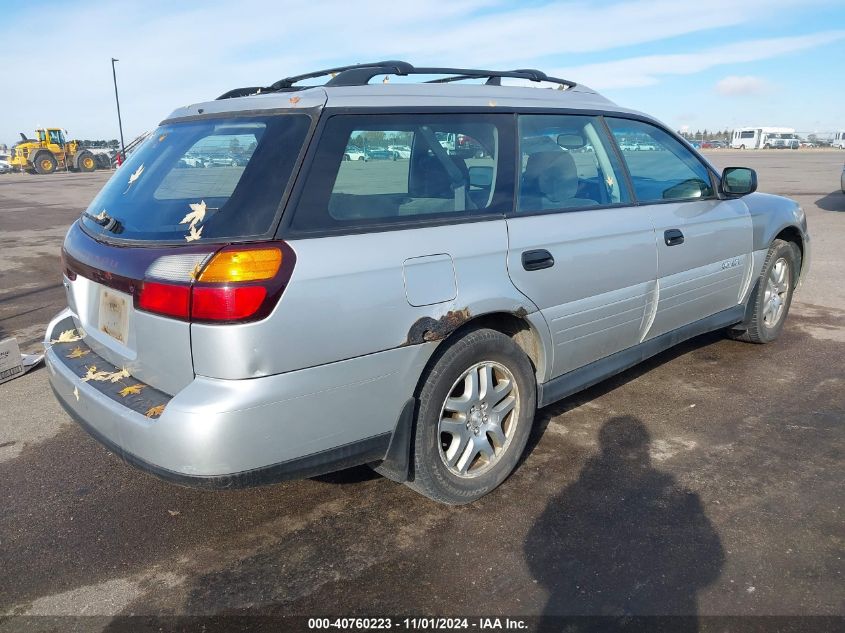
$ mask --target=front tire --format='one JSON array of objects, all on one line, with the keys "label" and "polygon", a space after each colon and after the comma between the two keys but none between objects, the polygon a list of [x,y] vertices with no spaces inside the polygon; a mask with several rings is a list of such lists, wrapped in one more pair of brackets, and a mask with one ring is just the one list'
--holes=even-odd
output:
[{"label": "front tire", "polygon": [[56,171],[58,163],[54,156],[48,152],[42,152],[36,156],[33,162],[35,172],[42,175],[46,174],[50,174]]},{"label": "front tire", "polygon": [[444,350],[429,371],[419,398],[413,445],[412,478],[408,485],[433,500],[450,505],[469,503],[490,492],[502,483],[514,469],[526,446],[536,409],[536,385],[532,366],[528,358],[510,337],[492,329],[480,329],[467,333]]},{"label": "front tire", "polygon": [[769,250],[760,275],[749,300],[753,302],[751,316],[746,329],[729,331],[732,337],[743,341],[761,344],[772,342],[778,337],[783,328],[790,306],[796,283],[799,277],[801,262],[801,253],[796,244],[778,239],[774,241]]}]

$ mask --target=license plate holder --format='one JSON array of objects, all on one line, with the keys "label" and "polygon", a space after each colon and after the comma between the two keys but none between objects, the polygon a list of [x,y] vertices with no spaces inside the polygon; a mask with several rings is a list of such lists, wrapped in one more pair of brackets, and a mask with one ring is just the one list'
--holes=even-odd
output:
[{"label": "license plate holder", "polygon": [[125,345],[126,345],[128,337],[128,311],[129,307],[127,299],[119,294],[104,289],[101,293],[100,298],[98,321],[99,330]]}]

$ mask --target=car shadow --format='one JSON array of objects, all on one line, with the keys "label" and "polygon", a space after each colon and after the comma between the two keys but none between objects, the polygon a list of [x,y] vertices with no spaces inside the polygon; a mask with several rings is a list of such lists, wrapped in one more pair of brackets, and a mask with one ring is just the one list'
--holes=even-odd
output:
[{"label": "car shadow", "polygon": [[820,209],[828,211],[845,212],[845,194],[841,190],[837,190],[830,193],[815,201],[815,203]]},{"label": "car shadow", "polygon": [[519,462],[520,465],[528,458],[539,443],[553,418],[557,417],[604,395],[651,371],[656,368],[681,356],[726,339],[722,330],[701,335],[670,348],[620,373],[606,379],[595,385],[537,411],[526,448]]},{"label": "car shadow", "polygon": [[[654,469],[649,456],[650,436],[643,422],[633,416],[621,416],[608,419],[599,430],[600,453],[588,460],[576,481],[554,495],[525,538],[524,551],[532,576],[549,593],[543,616],[588,616],[567,624],[569,631],[603,631],[630,630],[631,617],[661,615],[685,616],[672,621],[672,631],[697,631],[698,591],[719,578],[725,558],[720,537],[706,515],[699,495],[680,485],[673,475]],[[546,620],[550,628],[539,630],[560,630],[560,621]]]}]

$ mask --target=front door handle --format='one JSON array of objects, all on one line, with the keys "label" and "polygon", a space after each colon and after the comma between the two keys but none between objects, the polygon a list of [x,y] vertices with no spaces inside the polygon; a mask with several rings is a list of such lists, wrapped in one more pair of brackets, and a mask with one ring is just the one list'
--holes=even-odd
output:
[{"label": "front door handle", "polygon": [[527,271],[534,271],[552,267],[555,263],[552,255],[548,250],[542,249],[524,251],[521,256],[523,268]]},{"label": "front door handle", "polygon": [[678,229],[669,229],[664,232],[664,240],[666,245],[669,246],[679,245],[684,243],[684,236],[682,232]]}]

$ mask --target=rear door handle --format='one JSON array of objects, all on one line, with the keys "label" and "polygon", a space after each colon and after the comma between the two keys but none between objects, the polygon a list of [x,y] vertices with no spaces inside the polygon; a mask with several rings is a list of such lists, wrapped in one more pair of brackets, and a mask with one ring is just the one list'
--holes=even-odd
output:
[{"label": "rear door handle", "polygon": [[669,229],[664,232],[664,240],[666,245],[669,246],[679,245],[684,243],[684,236],[682,232],[678,229]]},{"label": "rear door handle", "polygon": [[534,271],[552,267],[555,263],[552,255],[548,250],[542,249],[524,251],[521,256],[523,268],[527,271]]}]

